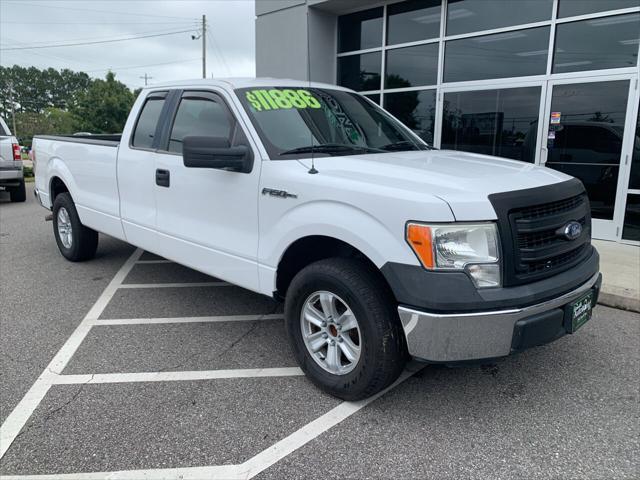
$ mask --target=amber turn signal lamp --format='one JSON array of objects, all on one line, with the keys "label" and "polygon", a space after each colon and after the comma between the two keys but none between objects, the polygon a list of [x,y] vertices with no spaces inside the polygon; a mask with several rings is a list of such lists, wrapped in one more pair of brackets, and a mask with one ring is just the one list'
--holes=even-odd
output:
[{"label": "amber turn signal lamp", "polygon": [[418,258],[426,269],[434,269],[434,264],[432,238],[431,230],[428,226],[417,224],[409,224],[407,227],[407,241]]}]

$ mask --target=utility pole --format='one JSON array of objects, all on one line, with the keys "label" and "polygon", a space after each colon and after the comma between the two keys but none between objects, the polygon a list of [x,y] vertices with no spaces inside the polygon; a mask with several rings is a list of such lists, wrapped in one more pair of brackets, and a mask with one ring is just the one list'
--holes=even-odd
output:
[{"label": "utility pole", "polygon": [[148,84],[148,80],[153,79],[153,77],[147,75],[146,71],[144,75],[139,77],[140,79],[144,79],[145,83],[145,86],[149,85]]},{"label": "utility pole", "polygon": [[9,82],[10,96],[10,102],[12,118],[12,125],[13,129],[12,134],[17,137],[17,133],[15,115],[15,110],[13,88],[13,82]]},{"label": "utility pole", "polygon": [[206,80],[206,15],[203,14],[202,17],[202,78]]}]

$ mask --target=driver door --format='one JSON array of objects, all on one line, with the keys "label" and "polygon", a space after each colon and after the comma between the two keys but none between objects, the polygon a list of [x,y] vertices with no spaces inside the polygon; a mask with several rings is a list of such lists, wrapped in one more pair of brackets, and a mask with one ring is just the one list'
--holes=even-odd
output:
[{"label": "driver door", "polygon": [[[156,172],[162,180],[156,186],[158,246],[159,253],[171,259],[232,283],[254,290],[258,290],[257,259],[258,235],[258,185],[261,165],[254,145],[249,141],[230,106],[221,93],[210,91],[187,91],[180,92],[162,149],[156,156]],[[253,169],[248,173],[209,168],[186,168],[182,156],[182,140],[187,135],[222,137],[228,139],[231,145],[247,145],[254,153]]]}]

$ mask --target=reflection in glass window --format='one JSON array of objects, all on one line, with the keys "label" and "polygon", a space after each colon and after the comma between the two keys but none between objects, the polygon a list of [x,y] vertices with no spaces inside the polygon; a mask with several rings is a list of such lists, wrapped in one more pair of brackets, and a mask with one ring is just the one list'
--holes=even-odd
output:
[{"label": "reflection in glass window", "polygon": [[381,52],[375,52],[358,55],[352,55],[338,58],[338,84],[351,89],[360,91],[375,90],[380,90],[381,86]]},{"label": "reflection in glass window", "polygon": [[389,5],[387,11],[388,16],[387,31],[387,44],[389,45],[422,40],[438,37],[440,29],[441,7],[442,0],[411,0]]},{"label": "reflection in glass window", "polygon": [[521,76],[545,74],[548,54],[549,27],[538,28],[508,32],[483,36],[450,41],[446,42],[444,76],[445,82],[451,82]]},{"label": "reflection in glass window", "polygon": [[436,90],[425,90],[421,91],[402,92],[392,93],[386,93],[384,99],[384,108],[397,118],[430,145],[433,145],[434,125],[436,102]]},{"label": "reflection in glass window", "polygon": [[385,88],[400,88],[414,86],[431,85],[437,83],[438,55],[438,43],[432,43],[423,45],[387,50],[386,60]]},{"label": "reflection in glass window", "polygon": [[530,162],[534,162],[537,135],[540,94],[540,87],[528,87],[507,89],[446,93],[444,97],[442,135],[442,148],[473,152],[503,157]]},{"label": "reflection in glass window", "polygon": [[640,14],[628,14],[587,20],[562,24],[558,25],[555,38],[555,49],[553,69],[553,73],[558,73],[589,70],[630,67],[636,67],[638,60],[638,43],[640,36]]},{"label": "reflection in glass window", "polygon": [[381,7],[338,17],[338,53],[378,47],[382,46],[383,12],[382,8]]},{"label": "reflection in glass window", "polygon": [[629,184],[629,189],[635,189],[640,190],[640,106],[639,104],[638,116],[638,120],[636,126],[635,137],[633,151],[632,156],[632,160]]},{"label": "reflection in glass window", "polygon": [[623,240],[640,241],[640,194],[629,194],[627,199],[622,236]]},{"label": "reflection in glass window", "polygon": [[502,0],[449,0],[447,11],[447,26],[446,31],[447,35],[453,35],[536,22],[550,19],[553,0],[512,0],[508,1]]},{"label": "reflection in glass window", "polygon": [[365,96],[378,105],[380,105],[380,94],[367,94],[369,95],[365,95]]},{"label": "reflection in glass window", "polygon": [[212,100],[183,98],[180,103],[171,132],[168,151],[182,153],[182,144],[184,137],[188,135],[195,136],[208,136],[229,138],[231,130],[231,120],[227,113],[226,108],[221,104]]},{"label": "reflection in glass window", "polygon": [[639,6],[638,0],[560,0],[558,17],[566,17],[605,11]]},{"label": "reflection in glass window", "polygon": [[613,219],[614,208],[624,132],[629,80],[577,84],[555,85],[552,92],[551,112],[559,113],[560,123],[550,125],[547,140],[548,153],[546,166],[579,178],[585,186],[590,200],[593,218]]}]

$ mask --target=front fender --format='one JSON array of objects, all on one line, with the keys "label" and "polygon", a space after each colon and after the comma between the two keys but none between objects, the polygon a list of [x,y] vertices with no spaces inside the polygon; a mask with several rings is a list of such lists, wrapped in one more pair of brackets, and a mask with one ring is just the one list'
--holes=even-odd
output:
[{"label": "front fender", "polygon": [[369,213],[351,205],[337,201],[321,200],[304,203],[289,210],[274,223],[261,226],[259,249],[261,291],[269,294],[275,290],[276,274],[277,265],[290,245],[302,238],[312,236],[322,236],[331,237],[344,242],[359,250],[379,268],[388,261],[417,265],[418,261],[404,240],[404,227],[402,223],[393,230]]}]

